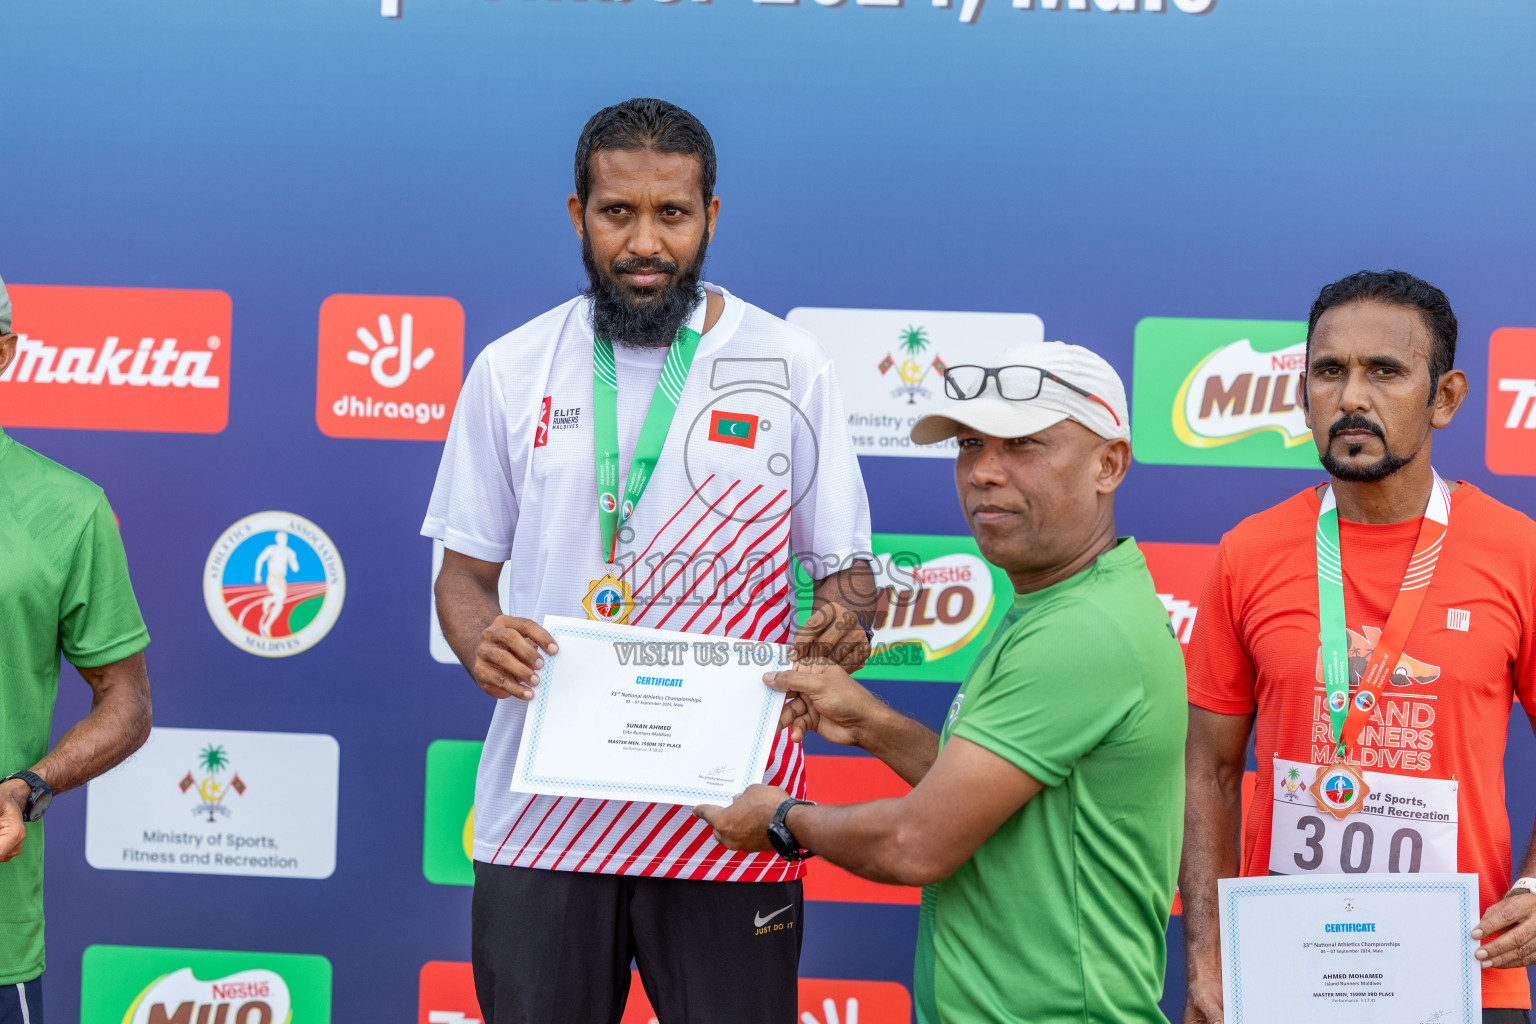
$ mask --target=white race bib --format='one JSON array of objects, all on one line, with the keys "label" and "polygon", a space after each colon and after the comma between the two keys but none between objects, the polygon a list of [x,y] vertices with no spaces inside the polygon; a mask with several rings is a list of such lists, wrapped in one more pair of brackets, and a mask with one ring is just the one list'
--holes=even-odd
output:
[{"label": "white race bib", "polygon": [[1369,789],[1360,810],[1341,820],[1321,810],[1313,791],[1318,765],[1274,758],[1273,806],[1269,874],[1298,875],[1348,873],[1454,873],[1457,869],[1457,782],[1368,771],[1361,772]]}]

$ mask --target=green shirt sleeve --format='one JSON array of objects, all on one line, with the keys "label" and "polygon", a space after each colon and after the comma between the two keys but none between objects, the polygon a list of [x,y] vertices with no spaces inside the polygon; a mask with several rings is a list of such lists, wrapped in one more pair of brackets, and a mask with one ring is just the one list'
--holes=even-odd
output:
[{"label": "green shirt sleeve", "polygon": [[125,552],[117,524],[105,496],[101,494],[77,542],[61,596],[59,612],[60,645],[66,658],[78,668],[101,667],[126,658],[148,646],[149,636],[131,586]]},{"label": "green shirt sleeve", "polygon": [[1099,745],[1140,703],[1142,696],[1141,669],[1130,642],[1118,628],[1095,615],[1077,614],[1026,618],[1000,650],[984,686],[969,693],[951,733],[979,745],[1005,759],[1048,787],[1064,783],[1079,759]]}]

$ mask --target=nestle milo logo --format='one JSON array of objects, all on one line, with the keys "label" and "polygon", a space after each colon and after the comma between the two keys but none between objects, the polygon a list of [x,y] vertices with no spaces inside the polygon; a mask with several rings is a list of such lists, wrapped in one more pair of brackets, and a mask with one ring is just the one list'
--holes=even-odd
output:
[{"label": "nestle milo logo", "polygon": [[1150,463],[1316,469],[1318,463],[1297,391],[1305,369],[1305,322],[1253,321],[1184,318],[1145,318],[1136,326],[1133,389],[1133,453],[1139,461]]},{"label": "nestle milo logo", "polygon": [[298,954],[94,945],[86,949],[82,962],[81,1020],[111,1024],[330,1024],[331,965],[324,957]]}]

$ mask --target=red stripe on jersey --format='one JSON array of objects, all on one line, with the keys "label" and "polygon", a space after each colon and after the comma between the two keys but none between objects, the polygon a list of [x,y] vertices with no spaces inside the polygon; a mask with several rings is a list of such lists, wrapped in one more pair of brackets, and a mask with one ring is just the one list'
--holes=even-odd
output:
[{"label": "red stripe on jersey", "polygon": [[[558,870],[561,861],[576,848],[581,837],[587,830],[600,816],[610,801],[604,798],[586,820],[578,831],[565,846],[564,850],[551,866],[551,870]],[[589,800],[582,800],[579,804],[589,803]]]},{"label": "red stripe on jersey", "polygon": [[622,849],[629,838],[659,805],[651,804],[645,805],[636,819],[624,833],[615,843],[607,855],[594,870],[598,873],[606,873],[605,869],[614,856]]},{"label": "red stripe on jersey", "polygon": [[765,640],[769,634],[773,632],[784,621],[790,610],[790,605],[786,602],[784,606],[776,616],[760,630],[756,638],[760,641]]},{"label": "red stripe on jersey", "polygon": [[[715,619],[700,632],[712,634],[743,589],[752,582],[752,575],[763,563],[771,560],[789,543],[790,532],[786,529],[783,537],[773,549],[763,554],[743,576],[741,581],[734,590],[716,605],[717,611]],[[753,542],[751,547],[743,555],[742,562],[755,553],[756,545],[767,538],[783,524],[788,522],[788,514],[786,513]],[[722,585],[740,568],[741,562],[722,581]]]},{"label": "red stripe on jersey", "polygon": [[538,797],[530,796],[522,811],[519,814],[498,848],[492,859],[493,865],[499,858],[501,853],[523,818],[536,801]]},{"label": "red stripe on jersey", "polygon": [[[528,866],[532,867],[536,865],[540,857],[549,852],[551,847],[559,836],[561,832],[580,808],[585,801],[581,799],[575,799],[571,809],[550,834],[547,840],[545,840],[529,862]],[[537,830],[534,835],[530,836],[529,843],[525,845],[525,850],[537,836]],[[516,858],[512,861],[515,865]]]},{"label": "red stripe on jersey", "polygon": [[716,505],[723,501],[741,481],[736,481],[729,485],[716,501],[707,505],[704,511],[695,522],[678,540],[674,546],[658,562],[648,575],[645,580],[633,588],[633,593],[637,595],[644,590],[659,569],[665,566],[671,558],[700,524],[707,518],[716,511]]},{"label": "red stripe on jersey", "polygon": [[620,874],[628,873],[628,869],[639,862],[641,853],[657,840],[658,836],[663,835],[663,829],[684,810],[680,805],[675,805],[661,817],[647,834],[634,848],[614,869],[613,873]]},{"label": "red stripe on jersey", "polygon": [[[681,629],[687,632],[694,621],[709,607],[715,603],[716,596],[745,561],[755,553],[755,545],[773,532],[780,522],[786,520],[790,510],[786,509],[768,527],[763,533],[744,550],[734,566],[730,568],[717,580],[709,595],[700,603],[698,608]],[[771,509],[786,492],[781,491],[748,520],[731,538],[729,542],[721,549],[721,555],[730,550],[754,523]]]},{"label": "red stripe on jersey", "polygon": [[[725,632],[730,635],[741,620],[753,607],[758,594],[780,576],[784,574],[788,567],[788,560],[779,563],[774,570],[755,585],[743,601],[742,606],[734,616],[726,623]],[[745,632],[738,635],[744,637],[750,635],[750,627]]]},{"label": "red stripe on jersey", "polygon": [[[672,584],[687,573],[704,548],[726,525],[746,502],[761,489],[762,485],[757,485],[734,506],[729,515],[721,519],[715,528],[709,532],[678,568],[670,580],[664,580],[660,588],[654,591],[646,604],[630,622],[635,625],[649,611]],[[697,586],[703,574],[697,574],[693,586]],[[659,569],[666,565],[665,559]],[[653,628],[661,628],[659,624]]]},{"label": "red stripe on jersey", "polygon": [[[738,636],[744,638],[752,638],[758,627],[759,622],[765,613],[777,606],[789,592],[789,588],[787,584],[781,587],[764,602],[757,606],[757,610],[751,622]],[[777,571],[774,576],[781,575]],[[787,568],[787,564],[780,569]]]},{"label": "red stripe on jersey", "polygon": [[565,797],[557,797],[550,806],[544,817],[534,829],[527,839],[508,863],[516,867],[516,862],[528,849],[533,840],[554,811],[563,801]]},{"label": "red stripe on jersey", "polygon": [[580,871],[587,860],[595,852],[602,847],[603,841],[617,824],[621,821],[634,802],[628,800],[617,813],[592,846],[582,858],[571,870]]},{"label": "red stripe on jersey", "polygon": [[622,580],[633,567],[641,561],[651,548],[671,524],[713,479],[715,474],[711,473],[695,490],[690,496],[673,514],[653,536],[651,541],[640,555],[629,564],[620,574],[619,579]]},{"label": "red stripe on jersey", "polygon": [[[695,580],[673,605],[654,628],[663,628],[670,615],[686,603],[688,598],[699,585],[704,581],[706,573],[713,575],[715,570],[727,552],[746,529],[761,516],[787,492],[781,491],[755,514],[731,536],[730,540],[718,551],[711,555],[708,568],[695,574]],[[720,587],[718,580],[713,591],[699,606],[700,611],[709,604]],[[694,614],[695,618],[700,612],[696,611]],[[741,504],[748,500],[744,498]],[[756,487],[752,493],[756,493]],[[737,509],[741,508],[739,503]],[[732,514],[734,518],[735,509]]]}]

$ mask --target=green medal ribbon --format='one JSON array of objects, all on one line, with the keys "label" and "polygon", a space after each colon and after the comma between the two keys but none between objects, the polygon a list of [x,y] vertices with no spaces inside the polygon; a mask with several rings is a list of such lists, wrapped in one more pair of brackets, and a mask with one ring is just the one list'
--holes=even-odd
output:
[{"label": "green medal ribbon", "polygon": [[1344,761],[1349,747],[1354,745],[1379,701],[1382,688],[1393,675],[1428,589],[1448,527],[1450,497],[1448,485],[1435,473],[1428,505],[1422,520],[1418,540],[1384,628],[1368,658],[1354,700],[1350,700],[1350,639],[1345,608],[1342,561],[1336,500],[1331,484],[1324,492],[1318,514],[1316,540],[1321,655],[1330,723],[1337,742],[1336,759]]},{"label": "green medal ribbon", "polygon": [[614,563],[618,527],[632,514],[646,488],[656,462],[661,453],[699,343],[706,304],[703,295],[688,322],[682,326],[670,347],[636,445],[624,491],[622,509],[616,496],[619,455],[617,429],[617,383],[613,346],[609,340],[594,334],[593,366],[594,434],[601,548],[605,563]]}]

